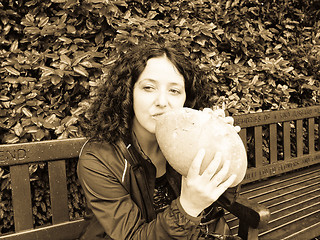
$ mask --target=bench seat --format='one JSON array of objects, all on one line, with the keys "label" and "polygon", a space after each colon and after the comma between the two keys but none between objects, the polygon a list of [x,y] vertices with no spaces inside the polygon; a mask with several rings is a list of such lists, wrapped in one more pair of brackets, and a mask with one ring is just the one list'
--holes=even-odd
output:
[{"label": "bench seat", "polygon": [[[264,240],[285,240],[290,239],[309,240],[320,235],[320,163],[319,164],[279,176],[272,177],[262,181],[247,184],[242,187],[241,196],[259,203],[268,208],[270,212],[270,219],[268,225],[259,231],[259,239]],[[238,232],[238,220],[230,212],[226,217],[228,222],[232,229],[233,234]]]}]

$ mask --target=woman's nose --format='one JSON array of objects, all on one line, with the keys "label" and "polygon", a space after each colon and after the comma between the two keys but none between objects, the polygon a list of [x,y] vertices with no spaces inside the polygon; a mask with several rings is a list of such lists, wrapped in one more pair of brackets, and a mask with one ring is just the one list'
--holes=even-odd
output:
[{"label": "woman's nose", "polygon": [[156,105],[160,107],[166,107],[168,104],[168,98],[167,93],[163,92],[159,92],[159,93],[156,100]]}]

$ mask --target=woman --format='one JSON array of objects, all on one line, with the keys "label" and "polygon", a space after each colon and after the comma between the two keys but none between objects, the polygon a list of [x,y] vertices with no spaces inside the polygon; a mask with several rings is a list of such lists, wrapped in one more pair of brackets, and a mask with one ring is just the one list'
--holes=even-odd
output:
[{"label": "woman", "polygon": [[220,205],[231,204],[237,195],[237,188],[229,188],[236,176],[232,176],[222,183],[230,164],[227,160],[221,171],[216,171],[220,160],[220,154],[216,154],[215,158],[203,174],[199,176],[199,167],[206,152],[200,150],[194,160],[187,177],[182,177],[170,167],[160,150],[155,137],[155,125],[157,117],[169,110],[184,107],[197,107],[198,96],[203,86],[199,69],[181,52],[177,46],[170,46],[164,43],[146,43],[130,49],[119,57],[110,70],[103,85],[101,85],[96,98],[87,114],[86,133],[90,140],[86,143],[80,155],[78,166],[78,175],[87,200],[90,223],[81,239],[178,239],[200,239],[205,236],[204,229],[215,232],[212,236],[226,233],[225,224],[222,218],[223,212]]}]

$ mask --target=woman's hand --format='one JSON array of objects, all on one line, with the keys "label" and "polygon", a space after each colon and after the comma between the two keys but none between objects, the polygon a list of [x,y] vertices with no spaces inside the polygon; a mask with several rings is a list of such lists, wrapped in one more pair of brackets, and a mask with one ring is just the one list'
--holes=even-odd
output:
[{"label": "woman's hand", "polygon": [[182,177],[182,186],[181,190],[180,201],[181,205],[186,212],[190,215],[195,217],[199,215],[203,210],[209,206],[214,202],[231,186],[235,179],[237,175],[231,175],[228,179],[224,181],[228,173],[230,165],[230,161],[225,161],[222,166],[221,170],[218,170],[222,157],[221,153],[217,153],[214,158],[202,174],[200,176],[200,167],[203,159],[205,155],[205,150],[201,149],[197,154],[192,163],[189,169],[187,177]]},{"label": "woman's hand", "polygon": [[[203,111],[209,113],[218,118],[221,118],[224,122],[233,126],[234,125],[234,121],[233,117],[227,116],[226,118],[225,113],[225,111],[224,110],[219,108],[219,109],[212,110],[211,108],[204,108]],[[235,131],[238,133],[239,133],[241,129],[240,126],[234,126]]]}]

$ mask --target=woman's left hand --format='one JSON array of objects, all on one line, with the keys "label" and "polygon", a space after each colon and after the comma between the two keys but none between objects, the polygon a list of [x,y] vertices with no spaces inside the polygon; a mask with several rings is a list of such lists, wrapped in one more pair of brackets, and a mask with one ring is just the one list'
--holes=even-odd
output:
[{"label": "woman's left hand", "polygon": [[[223,109],[217,109],[213,110],[210,108],[204,108],[203,111],[206,112],[207,112],[218,118],[220,118],[227,124],[234,125],[234,118],[229,116],[226,117],[225,112]],[[235,131],[238,133],[239,133],[241,129],[240,126],[234,126]]]}]

